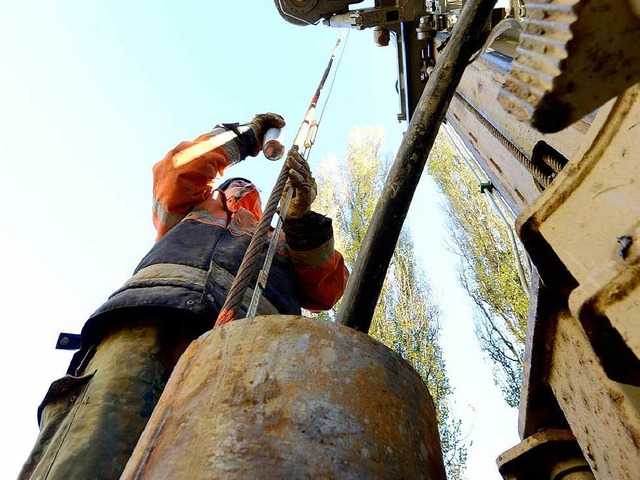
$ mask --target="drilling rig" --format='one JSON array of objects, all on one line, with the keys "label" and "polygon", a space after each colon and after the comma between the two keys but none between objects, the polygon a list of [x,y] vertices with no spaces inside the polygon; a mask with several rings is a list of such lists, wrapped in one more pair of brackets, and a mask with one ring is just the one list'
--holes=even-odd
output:
[{"label": "drilling rig", "polygon": [[[516,217],[515,227],[533,265],[524,374],[518,428],[522,442],[498,456],[498,468],[505,479],[563,478],[632,479],[640,476],[640,136],[640,3],[636,0],[544,0],[526,4],[521,0],[511,0],[492,10],[484,27],[483,46],[477,45],[471,61],[458,67],[464,70],[446,101],[445,123],[454,130]],[[445,58],[467,1],[376,0],[373,7],[358,8],[359,0],[275,0],[276,9],[287,22],[302,26],[323,24],[333,27],[372,30],[375,46],[396,46],[398,62],[399,121],[421,123],[430,91],[425,87]],[[405,134],[409,150],[416,138]]]}]

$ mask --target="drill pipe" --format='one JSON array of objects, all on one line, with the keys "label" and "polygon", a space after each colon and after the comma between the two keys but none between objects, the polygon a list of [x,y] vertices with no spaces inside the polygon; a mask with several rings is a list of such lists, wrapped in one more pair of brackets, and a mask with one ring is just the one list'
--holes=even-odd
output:
[{"label": "drill pipe", "polygon": [[442,56],[428,80],[397,154],[364,238],[338,314],[338,322],[366,333],[371,325],[371,321],[394,249],[411,202],[439,128],[451,99],[471,56],[483,43],[483,32],[497,0],[471,0],[466,2]]}]

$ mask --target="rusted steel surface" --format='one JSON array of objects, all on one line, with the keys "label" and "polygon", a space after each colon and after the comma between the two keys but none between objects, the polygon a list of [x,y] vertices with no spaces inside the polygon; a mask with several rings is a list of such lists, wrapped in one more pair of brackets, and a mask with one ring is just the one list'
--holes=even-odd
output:
[{"label": "rusted steel surface", "polygon": [[557,319],[561,312],[566,311],[566,299],[545,287],[534,269],[531,279],[525,355],[525,362],[523,370],[523,382],[520,399],[520,406],[518,430],[520,437],[524,439],[544,429],[561,429],[566,428],[566,421],[548,384],[548,377],[551,347],[556,330]]},{"label": "rusted steel surface", "polygon": [[[567,310],[556,312],[556,317],[540,317],[543,323],[538,325],[538,355],[535,359],[535,383],[531,384],[531,378],[526,379],[527,393],[523,398],[522,406],[526,411],[526,423],[522,442],[501,455],[497,461],[504,479],[557,478],[528,476],[533,470],[527,466],[541,467],[540,462],[545,462],[547,469],[559,467],[570,458],[579,463],[579,458],[568,440],[571,435],[555,434],[552,429],[570,428],[595,478],[599,480],[619,479],[624,480],[636,479],[640,468],[640,388],[614,381],[604,371],[580,323]],[[551,318],[553,325],[547,325]]]},{"label": "rusted steel surface", "polygon": [[592,349],[585,333],[578,322],[569,315],[558,319],[557,331],[552,349],[549,383],[584,454],[591,467],[596,478],[600,480],[616,479],[621,480],[636,480],[640,471],[640,388],[616,382],[607,377]]},{"label": "rusted steel surface", "polygon": [[542,428],[570,428],[597,479],[633,479],[640,470],[640,323],[640,252],[637,241],[640,236],[640,190],[638,186],[640,141],[640,86],[635,86],[600,109],[583,143],[550,186],[518,219],[519,233],[542,279],[538,301],[532,305],[528,358],[521,414],[521,434],[525,441]]},{"label": "rusted steel surface", "polygon": [[326,321],[292,316],[271,316],[238,320],[207,333],[189,347],[178,364],[123,474],[122,479],[160,479],[333,478],[348,479],[383,478],[445,479],[433,402],[422,380],[406,362],[383,345],[352,329]]},{"label": "rusted steel surface", "polygon": [[[567,293],[571,314],[581,322],[602,365],[611,379],[640,387],[640,327],[637,321],[640,303],[640,251],[637,246],[640,239],[640,188],[637,180],[640,176],[640,134],[640,86],[634,86],[617,99],[608,110],[604,107],[594,123],[598,133],[586,138],[585,145],[558,176],[558,180],[519,220],[521,237],[545,284]],[[571,279],[565,281],[559,273],[564,270]]]},{"label": "rusted steel surface", "polygon": [[[639,162],[640,140],[640,85],[630,89],[608,108],[603,108],[594,123],[595,129],[586,137],[583,145],[558,177],[558,182],[519,220],[521,230],[543,236],[557,251],[562,261],[579,283],[583,282],[597,266],[608,260],[611,250],[616,248],[616,238],[634,226],[640,216],[640,188],[637,182],[640,172]],[[531,255],[536,255],[534,243],[532,244]],[[547,279],[542,271],[543,280]]]}]

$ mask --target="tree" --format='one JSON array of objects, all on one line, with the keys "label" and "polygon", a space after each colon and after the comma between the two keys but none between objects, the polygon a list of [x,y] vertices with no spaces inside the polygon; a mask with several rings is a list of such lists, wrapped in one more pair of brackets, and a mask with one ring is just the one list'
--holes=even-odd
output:
[{"label": "tree", "polygon": [[[414,254],[413,244],[409,231],[403,228],[371,324],[370,335],[394,350],[409,362],[424,380],[434,400],[445,462],[450,479],[462,478],[468,449],[461,439],[460,422],[451,416],[448,401],[452,391],[447,377],[439,339],[438,310],[419,263]],[[318,169],[318,183],[322,185],[315,209],[333,217],[336,246],[343,254],[347,265],[353,267],[365,233],[371,218],[390,166],[390,159],[382,151],[384,135],[381,129],[364,127],[353,129],[349,137],[346,155],[340,160],[333,158],[323,160]],[[334,309],[334,315],[339,308],[339,303]]]},{"label": "tree", "polygon": [[445,135],[439,134],[429,157],[428,171],[446,197],[444,208],[453,245],[453,251],[461,256],[460,282],[473,301],[475,309],[476,333],[482,349],[492,364],[495,384],[500,388],[507,403],[514,408],[518,406],[522,379],[528,303],[527,293],[522,284],[516,262],[527,263],[522,250],[513,246],[508,228],[480,191],[479,183],[467,163],[454,153],[453,146]]}]

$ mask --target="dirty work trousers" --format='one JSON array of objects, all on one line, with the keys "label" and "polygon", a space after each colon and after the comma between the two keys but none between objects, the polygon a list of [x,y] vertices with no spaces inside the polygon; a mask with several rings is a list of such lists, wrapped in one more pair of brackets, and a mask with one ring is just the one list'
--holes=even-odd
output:
[{"label": "dirty work trousers", "polygon": [[19,476],[19,480],[28,479],[69,480],[118,479],[124,468],[159,398],[177,360],[189,343],[201,333],[190,328],[175,326],[178,322],[172,323],[145,320],[136,323],[134,327],[113,327],[100,342],[90,349],[75,375],[68,375],[52,384],[43,403],[40,421],[40,432],[35,445]]}]

